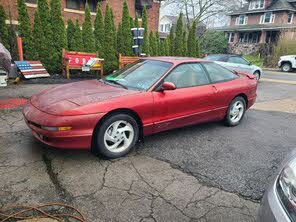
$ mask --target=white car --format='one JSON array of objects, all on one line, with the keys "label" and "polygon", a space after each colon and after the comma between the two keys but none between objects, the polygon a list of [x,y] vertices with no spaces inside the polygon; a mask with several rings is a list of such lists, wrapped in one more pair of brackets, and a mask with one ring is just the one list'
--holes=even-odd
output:
[{"label": "white car", "polygon": [[246,59],[239,55],[225,54],[213,54],[204,58],[204,59],[212,61],[214,61],[219,64],[229,69],[234,71],[246,73],[255,75],[258,81],[261,78],[262,74],[262,70],[260,67],[253,65],[252,64],[252,63],[246,60]]},{"label": "white car", "polygon": [[286,55],[288,56],[284,56],[280,57],[280,59],[278,63],[278,65],[282,70],[284,72],[290,72],[294,70],[292,69],[296,69],[296,55]]}]

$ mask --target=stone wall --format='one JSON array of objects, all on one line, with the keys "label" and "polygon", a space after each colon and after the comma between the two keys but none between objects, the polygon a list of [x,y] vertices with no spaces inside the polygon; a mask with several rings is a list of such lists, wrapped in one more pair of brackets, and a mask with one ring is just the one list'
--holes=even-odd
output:
[{"label": "stone wall", "polygon": [[229,44],[228,49],[228,53],[233,54],[248,54],[255,55],[259,53],[261,48],[262,44],[258,43],[235,43],[233,44]]}]

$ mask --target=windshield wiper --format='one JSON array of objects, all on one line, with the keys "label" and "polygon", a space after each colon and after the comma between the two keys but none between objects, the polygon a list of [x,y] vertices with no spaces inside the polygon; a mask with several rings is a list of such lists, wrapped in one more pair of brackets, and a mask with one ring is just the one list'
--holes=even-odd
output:
[{"label": "windshield wiper", "polygon": [[127,89],[129,88],[115,80],[105,80],[105,82],[109,82],[120,86],[125,89]]}]

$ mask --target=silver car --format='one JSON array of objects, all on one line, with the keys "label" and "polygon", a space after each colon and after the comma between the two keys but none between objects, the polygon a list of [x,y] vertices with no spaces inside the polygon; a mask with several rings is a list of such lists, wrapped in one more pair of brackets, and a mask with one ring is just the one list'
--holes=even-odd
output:
[{"label": "silver car", "polygon": [[254,65],[250,62],[241,56],[240,55],[226,54],[212,54],[214,55],[210,55],[204,58],[206,60],[214,61],[219,64],[231,70],[239,72],[242,72],[250,74],[254,74],[258,80],[261,78],[262,74],[262,69],[259,67]]},{"label": "silver car", "polygon": [[261,207],[259,213],[259,221],[264,222],[292,222],[296,221],[296,151],[288,156],[279,169],[280,169],[273,180],[272,183],[265,193],[265,194],[261,203]]}]

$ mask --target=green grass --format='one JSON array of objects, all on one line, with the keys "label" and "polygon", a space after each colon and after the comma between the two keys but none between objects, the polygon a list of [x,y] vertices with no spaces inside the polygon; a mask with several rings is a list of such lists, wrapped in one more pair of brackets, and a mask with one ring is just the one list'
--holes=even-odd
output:
[{"label": "green grass", "polygon": [[244,55],[243,57],[249,61],[254,65],[261,67],[263,67],[264,63],[263,57],[262,59],[260,55]]}]

